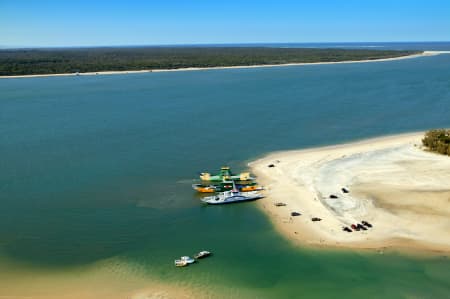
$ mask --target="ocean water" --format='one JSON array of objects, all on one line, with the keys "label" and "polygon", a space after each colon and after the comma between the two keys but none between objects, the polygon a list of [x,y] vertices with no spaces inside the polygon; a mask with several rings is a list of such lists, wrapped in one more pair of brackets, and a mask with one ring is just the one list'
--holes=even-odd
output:
[{"label": "ocean water", "polygon": [[[359,253],[350,251],[314,250],[293,246],[276,232],[267,218],[251,203],[212,207],[202,205],[190,185],[200,171],[214,171],[223,165],[229,165],[237,171],[245,170],[247,163],[270,151],[321,146],[377,136],[450,126],[450,55],[435,56],[387,62],[326,65],[97,76],[52,77],[0,80],[0,277],[7,276],[9,272],[37,273],[44,270],[65,273],[102,262],[120,259],[121,263],[109,265],[113,273],[119,267],[135,268],[141,277],[189,287],[194,286],[220,291],[222,297],[294,298],[447,298],[450,291],[450,263],[446,257],[415,257],[398,254]],[[173,259],[202,249],[213,250],[215,256],[187,269],[173,268]],[[0,283],[0,296],[13,291],[4,289],[6,283]]]},{"label": "ocean water", "polygon": [[[317,43],[319,42],[311,43],[255,43],[233,44],[211,44],[205,46],[216,47],[232,46],[247,47],[256,47],[260,46],[264,47],[287,48],[332,48],[355,49],[393,50],[414,50],[423,51],[427,50],[432,51],[450,51],[450,41],[446,41],[424,42],[416,41],[414,42],[329,42]],[[202,47],[206,45],[187,45],[193,47]]]}]

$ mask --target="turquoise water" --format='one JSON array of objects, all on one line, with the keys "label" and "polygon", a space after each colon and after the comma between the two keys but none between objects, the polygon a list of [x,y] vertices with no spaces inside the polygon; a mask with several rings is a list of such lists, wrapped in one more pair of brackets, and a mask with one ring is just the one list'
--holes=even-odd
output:
[{"label": "turquoise water", "polygon": [[[5,259],[22,263],[23,267],[55,269],[62,272],[117,256],[149,275],[168,282],[184,281],[189,286],[204,282],[211,288],[221,288],[224,297],[293,298],[357,298],[364,296],[371,298],[446,298],[450,292],[450,262],[445,257],[415,258],[392,254],[380,255],[295,248],[276,233],[267,219],[252,203],[219,207],[203,207],[189,185],[199,171],[213,171],[226,163],[237,170],[245,170],[246,163],[270,151],[320,146],[376,136],[450,126],[450,54],[391,62],[333,65],[97,76],[57,77],[0,80],[0,251]],[[203,247],[214,251],[215,257],[188,269],[175,269],[171,263],[176,256],[193,253]],[[0,265],[0,271],[9,271],[8,267]]]}]

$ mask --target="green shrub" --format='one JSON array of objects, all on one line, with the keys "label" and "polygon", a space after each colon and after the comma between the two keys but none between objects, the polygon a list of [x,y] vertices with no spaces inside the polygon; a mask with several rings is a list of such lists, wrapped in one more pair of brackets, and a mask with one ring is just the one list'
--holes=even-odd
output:
[{"label": "green shrub", "polygon": [[423,145],[429,149],[431,151],[450,156],[450,130],[442,129],[436,129],[426,132],[424,137],[422,140]]}]

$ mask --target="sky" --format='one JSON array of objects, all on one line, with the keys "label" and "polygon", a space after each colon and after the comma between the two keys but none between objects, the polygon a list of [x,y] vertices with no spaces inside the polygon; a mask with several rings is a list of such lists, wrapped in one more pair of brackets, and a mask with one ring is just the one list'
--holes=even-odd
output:
[{"label": "sky", "polygon": [[73,0],[0,0],[0,47],[41,47],[155,45],[237,43],[350,42],[450,41],[450,0],[323,0],[293,1],[289,0],[265,1],[226,0],[221,1],[189,0],[140,1],[136,0],[119,1]]}]

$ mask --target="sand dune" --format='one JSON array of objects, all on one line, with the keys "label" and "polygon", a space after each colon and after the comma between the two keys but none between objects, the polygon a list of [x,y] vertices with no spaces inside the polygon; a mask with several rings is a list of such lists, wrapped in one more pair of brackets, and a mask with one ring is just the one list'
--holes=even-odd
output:
[{"label": "sand dune", "polygon": [[[322,148],[274,153],[250,164],[252,170],[267,187],[266,200],[260,201],[259,205],[269,214],[277,228],[289,239],[305,244],[327,246],[381,249],[387,247],[444,253],[449,254],[450,248],[450,157],[427,152],[420,146],[423,133],[415,133],[368,140],[354,143]],[[365,231],[344,232],[342,227],[361,222],[364,219],[375,226]],[[292,211],[302,212],[302,216],[296,217],[289,216]],[[284,207],[275,207],[274,202],[283,202],[288,205]],[[312,217],[323,218],[318,222],[311,222]],[[342,188],[348,189],[349,193],[343,193]],[[269,169],[268,164],[276,165]]]}]

